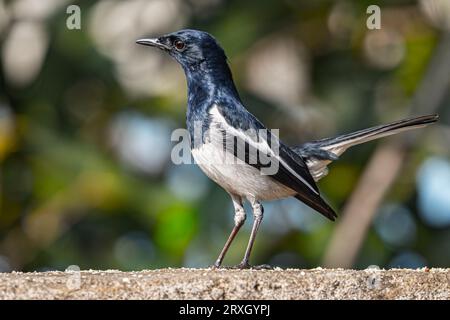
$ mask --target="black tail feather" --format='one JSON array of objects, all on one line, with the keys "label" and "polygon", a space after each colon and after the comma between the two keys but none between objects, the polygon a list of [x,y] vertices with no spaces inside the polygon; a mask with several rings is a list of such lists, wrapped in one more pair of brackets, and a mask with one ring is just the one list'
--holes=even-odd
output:
[{"label": "black tail feather", "polygon": [[[316,181],[327,174],[327,164],[337,159],[349,147],[383,137],[398,133],[402,131],[419,128],[438,121],[438,115],[428,115],[398,121],[361,130],[351,133],[331,138],[324,139],[306,143],[300,146],[292,147],[292,150],[302,157],[306,161],[309,170]],[[295,197],[309,206],[313,208],[329,219],[334,221],[337,216],[334,211],[320,196],[313,200],[302,193],[298,193]]]},{"label": "black tail feather", "polygon": [[372,127],[347,134],[341,135],[337,137],[323,139],[312,142],[310,142],[320,147],[324,147],[347,141],[355,141],[355,144],[358,144],[389,135],[405,130],[412,129],[415,127],[421,127],[433,123],[437,121],[439,117],[436,113],[433,115],[420,116],[418,117],[405,119],[394,122],[387,124]]}]

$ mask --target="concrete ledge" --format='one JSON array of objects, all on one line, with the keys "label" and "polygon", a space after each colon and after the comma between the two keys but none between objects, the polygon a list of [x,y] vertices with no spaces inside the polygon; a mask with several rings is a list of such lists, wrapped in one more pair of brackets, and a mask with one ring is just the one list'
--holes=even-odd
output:
[{"label": "concrete ledge", "polygon": [[105,271],[22,273],[13,272],[0,274],[0,299],[450,299],[450,269],[426,269],[414,270],[400,269],[382,270],[370,269],[361,271],[337,269],[318,269],[308,270],[287,269],[263,270],[221,270],[199,269],[166,269],[135,272]]}]

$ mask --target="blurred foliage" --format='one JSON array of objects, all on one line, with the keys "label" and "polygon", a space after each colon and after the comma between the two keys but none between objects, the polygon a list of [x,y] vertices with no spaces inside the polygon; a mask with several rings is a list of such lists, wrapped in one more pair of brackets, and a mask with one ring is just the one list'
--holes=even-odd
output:
[{"label": "blurred foliage", "polygon": [[[145,35],[156,35],[180,28],[202,29],[215,35],[226,51],[239,89],[248,108],[271,128],[280,128],[283,139],[292,144],[358,129],[406,116],[408,104],[422,78],[442,32],[426,16],[420,3],[410,0],[376,1],[261,1],[189,0],[78,1],[81,11],[81,30],[67,30],[67,1],[0,1],[0,32],[2,59],[0,70],[0,271],[62,269],[74,263],[84,268],[118,268],[127,270],[173,266],[206,266],[212,263],[222,247],[233,224],[233,209],[227,194],[204,176],[194,165],[175,166],[170,160],[170,131],[185,126],[186,87],[181,69],[163,53],[136,46],[134,40]],[[386,201],[403,209],[414,225],[410,241],[394,244],[383,238],[385,226],[381,223],[369,230],[355,267],[364,268],[369,265],[413,267],[422,266],[448,266],[450,262],[450,209],[438,211],[443,215],[440,224],[434,224],[421,213],[419,183],[427,183],[427,174],[416,178],[416,173],[432,155],[440,157],[449,167],[448,124],[444,116],[438,129],[434,128],[419,141],[412,161],[407,165]],[[295,200],[283,200],[266,205],[265,222],[259,235],[252,261],[292,267],[319,266],[334,225]],[[319,185],[324,195],[339,212],[355,186],[376,142],[350,150],[331,168],[330,173]],[[238,263],[244,252],[250,229],[249,220],[230,251],[226,264]],[[371,4],[381,5],[382,30],[366,29],[366,7]],[[382,221],[402,225],[401,216],[394,212]],[[440,181],[444,199],[450,192],[449,182]],[[448,94],[440,110],[448,109],[450,98]]]}]

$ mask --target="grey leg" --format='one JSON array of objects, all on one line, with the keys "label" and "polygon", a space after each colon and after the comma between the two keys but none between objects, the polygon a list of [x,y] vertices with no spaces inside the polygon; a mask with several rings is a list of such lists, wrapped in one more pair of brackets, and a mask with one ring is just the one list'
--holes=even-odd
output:
[{"label": "grey leg", "polygon": [[216,268],[220,267],[225,256],[230,246],[236,235],[244,223],[246,218],[246,215],[242,203],[242,198],[238,196],[231,195],[235,211],[234,221],[235,225],[224,246],[221,252],[214,265],[215,269]]},{"label": "grey leg", "polygon": [[254,221],[250,237],[246,251],[243,259],[239,265],[236,267],[241,268],[250,268],[249,259],[257,233],[263,218],[263,208],[260,202],[256,200],[251,200],[251,205],[252,203]]}]

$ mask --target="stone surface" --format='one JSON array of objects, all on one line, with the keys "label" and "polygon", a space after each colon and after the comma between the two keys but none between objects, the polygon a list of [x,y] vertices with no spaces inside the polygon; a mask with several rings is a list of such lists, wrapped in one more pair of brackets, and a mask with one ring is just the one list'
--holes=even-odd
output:
[{"label": "stone surface", "polygon": [[172,269],[148,270],[136,272],[121,272],[116,270],[71,272],[0,273],[0,299],[446,299],[450,299],[450,269],[430,269],[426,268],[417,270],[399,269],[383,270],[371,269],[363,270],[321,269],[302,270],[294,269],[254,270],[235,270],[187,269]]}]

